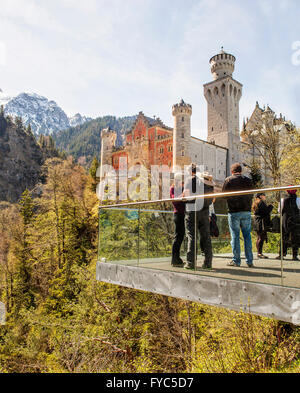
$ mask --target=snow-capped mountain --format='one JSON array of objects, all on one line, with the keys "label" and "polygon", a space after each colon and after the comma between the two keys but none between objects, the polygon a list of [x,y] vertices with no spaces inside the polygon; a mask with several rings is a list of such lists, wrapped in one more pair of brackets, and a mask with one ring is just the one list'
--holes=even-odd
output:
[{"label": "snow-capped mountain", "polygon": [[14,97],[7,97],[0,88],[0,105],[4,106],[5,113],[14,117],[18,116],[22,118],[25,125],[30,124],[33,132],[37,135],[41,134],[50,135],[59,131],[82,124],[90,119],[78,114],[69,118],[65,112],[53,101],[49,101],[47,98],[34,93],[22,93]]},{"label": "snow-capped mountain", "polygon": [[0,106],[3,106],[1,105],[5,106],[12,98],[13,97],[7,96],[6,96],[3,92],[1,88],[0,89]]},{"label": "snow-capped mountain", "polygon": [[80,115],[82,114],[77,113],[72,117],[69,118],[69,122],[71,127],[75,127],[79,125],[79,126],[91,120],[92,120],[92,118],[84,116]]}]

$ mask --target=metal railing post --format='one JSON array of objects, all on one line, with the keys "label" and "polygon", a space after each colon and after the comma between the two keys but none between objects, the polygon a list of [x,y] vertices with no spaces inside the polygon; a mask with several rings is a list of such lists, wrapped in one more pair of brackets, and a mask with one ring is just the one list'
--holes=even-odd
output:
[{"label": "metal railing post", "polygon": [[194,269],[196,272],[197,268],[197,205],[197,201],[195,201],[195,205],[194,218],[195,222],[194,220]]},{"label": "metal railing post", "polygon": [[283,225],[282,218],[282,205],[281,190],[279,193],[280,202],[279,200],[280,218],[280,248],[281,266],[281,284],[283,287],[283,228],[282,223]]},{"label": "metal railing post", "polygon": [[137,246],[137,266],[139,266],[140,260],[140,206],[138,209],[138,228],[137,235],[138,233]]}]

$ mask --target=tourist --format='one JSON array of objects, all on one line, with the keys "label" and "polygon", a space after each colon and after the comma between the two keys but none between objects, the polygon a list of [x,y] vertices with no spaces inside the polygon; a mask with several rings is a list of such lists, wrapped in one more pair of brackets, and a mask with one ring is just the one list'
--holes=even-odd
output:
[{"label": "tourist", "polygon": [[271,221],[270,214],[274,208],[272,204],[267,205],[266,200],[266,195],[263,193],[258,193],[255,197],[252,207],[255,216],[254,221],[254,228],[256,232],[257,236],[256,244],[257,252],[257,258],[267,259],[268,257],[263,254],[263,248],[264,242],[268,241],[267,233],[271,228]]},{"label": "tourist", "polygon": [[[291,190],[287,190],[287,196],[281,200],[282,218],[282,232],[283,240],[282,238],[283,248],[283,258],[287,255],[288,246],[292,248],[292,260],[299,261],[298,256],[298,250],[300,246],[300,199],[297,195],[297,190],[293,190],[289,189]],[[281,246],[279,249],[279,255],[276,259],[281,259]],[[280,205],[279,207],[279,213],[280,211]]]},{"label": "tourist", "polygon": [[[186,216],[185,220],[186,230],[188,240],[187,261],[185,265],[185,269],[195,269],[196,266],[197,250],[195,250],[196,246],[197,230],[199,231],[201,244],[202,244],[204,256],[204,261],[202,268],[207,269],[211,269],[212,265],[212,248],[210,232],[209,207],[212,202],[212,198],[197,198],[197,199],[186,203]],[[189,177],[186,182],[184,188],[184,196],[187,197],[194,195],[210,194],[214,192],[214,183],[212,179],[212,176],[207,173],[204,173],[198,177],[197,165],[192,164],[189,169]]]},{"label": "tourist", "polygon": [[[185,202],[173,202],[174,210],[173,214],[175,227],[174,237],[172,247],[172,258],[171,263],[173,267],[183,267],[184,265],[183,261],[180,257],[180,252],[181,246],[183,242],[185,234]],[[176,173],[174,176],[174,182],[170,189],[170,198],[174,199],[175,198],[181,198],[183,193],[184,183],[182,173]]]},{"label": "tourist", "polygon": [[[253,267],[252,238],[251,240],[251,210],[253,197],[250,193],[249,195],[234,196],[226,197],[228,208],[228,220],[231,237],[231,243],[233,254],[233,259],[227,264],[230,266],[235,266],[239,267],[241,265],[240,234],[240,230],[242,231],[244,242],[246,262],[249,267]],[[247,190],[251,190],[253,187],[252,180],[246,176],[242,174],[242,169],[241,164],[236,163],[231,166],[231,176],[226,179],[223,185],[222,192],[231,192]]]}]

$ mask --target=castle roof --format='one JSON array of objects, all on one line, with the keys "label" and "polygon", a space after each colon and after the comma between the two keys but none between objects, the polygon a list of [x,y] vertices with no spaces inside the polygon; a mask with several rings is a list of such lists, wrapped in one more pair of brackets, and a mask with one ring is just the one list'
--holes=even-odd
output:
[{"label": "castle roof", "polygon": [[165,125],[159,117],[155,118],[153,118],[143,115],[145,114],[141,111],[140,111],[136,118],[135,122],[134,123],[130,129],[126,132],[126,134],[130,134],[133,131],[137,124],[140,119],[142,119],[147,126],[149,128],[155,126],[157,126],[164,129],[168,131],[173,131],[173,128],[171,128]]}]

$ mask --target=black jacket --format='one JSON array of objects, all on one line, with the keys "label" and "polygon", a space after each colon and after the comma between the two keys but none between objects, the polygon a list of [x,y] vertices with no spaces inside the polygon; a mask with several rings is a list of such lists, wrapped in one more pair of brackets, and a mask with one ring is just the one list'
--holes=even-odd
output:
[{"label": "black jacket", "polygon": [[[249,190],[253,188],[253,184],[251,179],[243,175],[239,174],[234,174],[226,179],[223,185],[222,192],[231,192],[238,191]],[[238,212],[251,211],[253,195],[249,193],[249,195],[238,196],[230,197],[226,197],[229,213],[234,213]]]},{"label": "black jacket", "polygon": [[258,205],[256,210],[254,213],[255,216],[254,221],[254,229],[258,232],[263,232],[268,230],[271,228],[271,224],[270,213],[271,213],[273,209],[273,205],[268,205],[262,200],[261,200]]},{"label": "black jacket", "polygon": [[300,212],[297,206],[296,200],[297,196],[298,195],[289,195],[288,197],[284,198],[284,200],[282,212],[282,216],[283,228],[284,232],[291,232],[291,231],[295,232],[300,233]]}]

